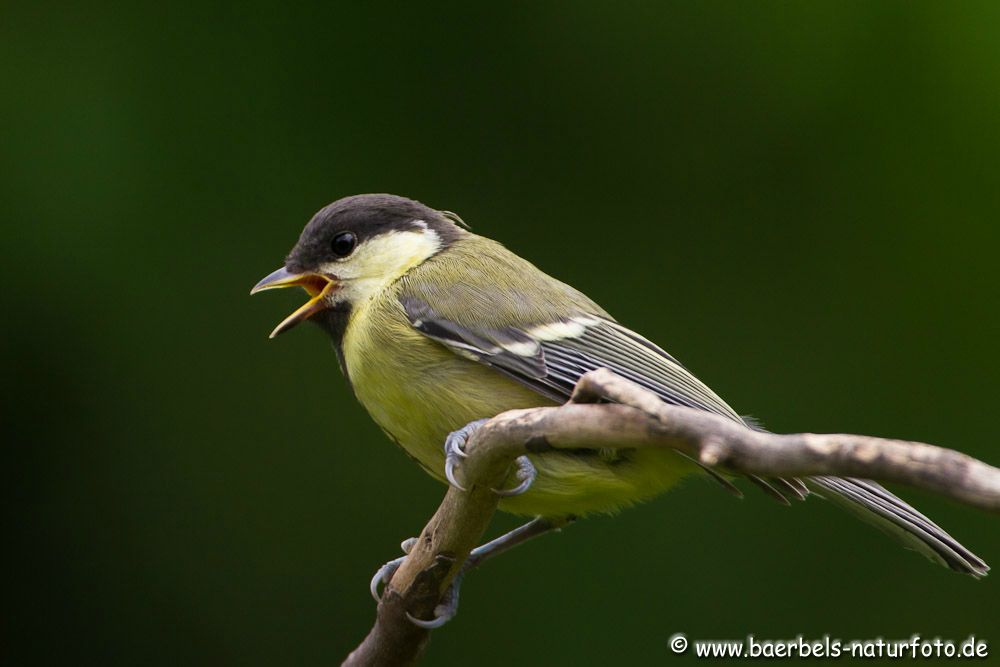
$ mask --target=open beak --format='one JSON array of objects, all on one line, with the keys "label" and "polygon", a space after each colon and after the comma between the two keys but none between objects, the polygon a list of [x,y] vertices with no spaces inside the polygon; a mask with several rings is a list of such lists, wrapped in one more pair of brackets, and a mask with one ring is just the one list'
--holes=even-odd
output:
[{"label": "open beak", "polygon": [[326,297],[336,291],[342,285],[336,278],[316,273],[309,273],[293,274],[283,267],[265,277],[250,290],[251,295],[265,290],[301,286],[312,298],[283,320],[270,334],[270,339],[290,329],[328,307]]}]

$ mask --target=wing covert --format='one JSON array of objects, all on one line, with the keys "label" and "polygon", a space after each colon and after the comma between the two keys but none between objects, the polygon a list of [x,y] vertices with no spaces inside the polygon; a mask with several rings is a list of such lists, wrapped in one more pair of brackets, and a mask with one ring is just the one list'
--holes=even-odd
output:
[{"label": "wing covert", "polygon": [[462,356],[490,366],[550,398],[561,401],[568,399],[576,383],[584,373],[601,368],[607,368],[655,393],[665,402],[704,410],[739,421],[740,417],[720,398],[669,354],[634,332],[601,315],[580,313],[540,324],[497,327],[474,327],[444,318],[426,302],[411,296],[400,299],[412,327]]}]

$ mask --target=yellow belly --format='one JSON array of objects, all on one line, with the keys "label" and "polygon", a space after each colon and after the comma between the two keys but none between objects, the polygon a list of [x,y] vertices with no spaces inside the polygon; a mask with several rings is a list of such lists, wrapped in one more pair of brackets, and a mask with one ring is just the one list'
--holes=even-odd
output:
[{"label": "yellow belly", "polygon": [[[552,405],[551,401],[483,364],[462,358],[413,330],[393,305],[375,302],[354,313],[343,342],[344,360],[356,395],[378,425],[433,476],[444,482],[444,442],[447,435],[474,420],[491,417],[506,410]],[[539,473],[532,487],[524,494],[502,500],[499,507],[513,514],[555,516],[611,512],[661,493],[683,476],[698,469],[690,461],[671,451],[631,451],[614,460],[593,455],[552,452],[530,456]]]}]

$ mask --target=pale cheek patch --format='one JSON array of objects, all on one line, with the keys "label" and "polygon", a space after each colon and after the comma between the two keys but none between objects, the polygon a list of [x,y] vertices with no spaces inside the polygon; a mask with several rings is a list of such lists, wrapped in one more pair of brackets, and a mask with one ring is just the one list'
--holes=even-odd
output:
[{"label": "pale cheek patch", "polygon": [[366,299],[386,285],[395,280],[439,251],[441,244],[439,235],[428,227],[420,231],[396,231],[377,236],[359,245],[355,253],[344,261],[327,263],[319,268],[322,272],[338,276],[346,284],[337,294],[338,299],[344,299],[356,302]]}]

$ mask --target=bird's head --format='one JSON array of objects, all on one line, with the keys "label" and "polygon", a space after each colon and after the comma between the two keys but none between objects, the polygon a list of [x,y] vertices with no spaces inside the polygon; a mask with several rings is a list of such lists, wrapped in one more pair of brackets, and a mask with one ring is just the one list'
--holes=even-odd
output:
[{"label": "bird's head", "polygon": [[272,338],[324,310],[343,304],[359,303],[425,260],[444,249],[463,234],[464,223],[455,214],[432,209],[416,201],[388,194],[367,194],[343,198],[319,210],[304,228],[298,241],[287,256],[284,266],[268,275],[253,287],[251,295],[264,290],[297,286],[302,287],[310,296],[309,300],[280,323],[271,334]]}]

